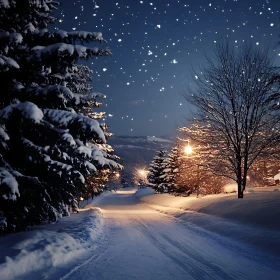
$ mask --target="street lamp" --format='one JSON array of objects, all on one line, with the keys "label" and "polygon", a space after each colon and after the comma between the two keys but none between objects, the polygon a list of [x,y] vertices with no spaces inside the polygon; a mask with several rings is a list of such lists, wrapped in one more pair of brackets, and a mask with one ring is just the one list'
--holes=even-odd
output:
[{"label": "street lamp", "polygon": [[149,171],[144,169],[140,169],[138,170],[137,171],[138,174],[137,179],[137,183],[139,187],[140,185],[140,188],[143,188],[141,187],[147,184],[147,178]]},{"label": "street lamp", "polygon": [[187,146],[185,146],[184,151],[184,153],[188,156],[192,154],[193,152],[192,145],[191,147],[188,139],[184,139],[179,137],[177,137],[177,139],[184,142],[188,142]]},{"label": "street lamp", "polygon": [[147,171],[143,170],[139,170],[138,173],[142,176],[144,177],[145,176]]},{"label": "street lamp", "polygon": [[[187,156],[185,157],[188,158],[199,158],[197,154],[191,157],[190,156],[192,153],[193,155],[193,150],[192,146],[189,145],[189,140],[185,140],[181,139],[179,140],[188,141],[188,145],[185,147],[184,151]],[[199,196],[200,180],[200,168],[198,167],[203,166],[199,163],[196,164],[197,168],[197,181],[196,185],[197,183],[196,189],[197,187],[197,196]]]},{"label": "street lamp", "polygon": [[192,154],[193,151],[191,146],[188,144],[185,148],[184,152],[188,155]]}]

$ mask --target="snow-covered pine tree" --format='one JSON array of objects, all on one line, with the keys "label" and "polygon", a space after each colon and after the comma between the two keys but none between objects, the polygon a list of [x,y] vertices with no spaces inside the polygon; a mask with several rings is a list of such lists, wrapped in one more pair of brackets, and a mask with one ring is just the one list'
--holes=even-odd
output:
[{"label": "snow-covered pine tree", "polygon": [[[117,169],[122,168],[115,161],[112,148],[106,144],[106,137],[110,135],[106,130],[106,125],[99,123],[96,119],[103,117],[105,113],[93,113],[91,108],[102,105],[96,100],[105,96],[91,93],[91,71],[87,66],[77,63],[84,59],[99,56],[110,55],[110,51],[106,47],[86,47],[84,43],[105,43],[101,33],[96,33],[81,31],[68,32],[60,30],[50,31],[46,28],[56,20],[52,15],[54,9],[60,3],[50,0],[33,1],[29,0],[0,0],[0,77],[1,81],[0,116],[0,229],[9,231],[25,229],[44,220],[55,221],[59,215],[68,214],[68,206],[76,207],[78,199],[86,194],[91,190],[99,193],[103,187],[92,188],[91,181],[93,177],[103,176],[104,170]],[[76,45],[79,41],[84,45]]]},{"label": "snow-covered pine tree", "polygon": [[164,193],[165,192],[175,192],[178,190],[178,186],[177,181],[180,164],[180,160],[181,154],[180,149],[178,144],[176,143],[175,147],[172,148],[170,153],[169,153],[167,158],[164,161],[165,166],[162,177],[163,179],[163,184],[159,187],[163,188]]},{"label": "snow-covered pine tree", "polygon": [[131,175],[123,171],[121,171],[120,174],[120,182],[123,188],[125,188],[129,187],[133,185],[133,180],[131,179]]},{"label": "snow-covered pine tree", "polygon": [[156,192],[163,192],[162,183],[163,185],[163,179],[162,177],[164,173],[165,165],[164,158],[165,160],[166,152],[162,150],[160,150],[153,159],[149,166],[149,170],[148,177],[147,176],[150,186],[154,188]]}]

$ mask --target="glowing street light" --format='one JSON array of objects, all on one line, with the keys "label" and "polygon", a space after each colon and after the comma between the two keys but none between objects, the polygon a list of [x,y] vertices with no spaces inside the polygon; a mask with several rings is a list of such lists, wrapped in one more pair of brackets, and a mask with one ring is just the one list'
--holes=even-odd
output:
[{"label": "glowing street light", "polygon": [[185,148],[184,152],[188,155],[192,154],[193,151],[191,146],[189,145],[188,144]]},{"label": "glowing street light", "polygon": [[142,169],[137,171],[139,172],[138,173],[142,176],[147,176],[145,175],[149,172],[147,171]]},{"label": "glowing street light", "polygon": [[142,188],[148,184],[148,179],[147,179],[149,171],[144,169],[144,168],[142,169],[136,169],[136,173],[135,182],[138,187],[139,188],[141,189]]}]

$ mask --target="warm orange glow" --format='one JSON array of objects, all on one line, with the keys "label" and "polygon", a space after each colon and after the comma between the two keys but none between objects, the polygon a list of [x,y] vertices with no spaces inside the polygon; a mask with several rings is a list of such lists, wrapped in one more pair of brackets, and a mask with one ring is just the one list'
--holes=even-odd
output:
[{"label": "warm orange glow", "polygon": [[119,175],[121,174],[117,173],[115,174],[116,178],[119,178],[121,176]]},{"label": "warm orange glow", "polygon": [[142,176],[145,176],[146,172],[145,170],[139,170],[139,174]]},{"label": "warm orange glow", "polygon": [[193,151],[191,146],[189,145],[188,144],[185,148],[185,153],[188,155],[192,153]]}]

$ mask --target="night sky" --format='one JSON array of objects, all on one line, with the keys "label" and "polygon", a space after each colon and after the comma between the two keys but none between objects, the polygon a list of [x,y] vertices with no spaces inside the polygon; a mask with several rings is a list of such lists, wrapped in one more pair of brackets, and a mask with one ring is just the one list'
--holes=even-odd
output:
[{"label": "night sky", "polygon": [[190,115],[190,108],[182,95],[192,81],[191,72],[192,67],[196,68],[205,65],[205,54],[211,54],[215,46],[215,42],[228,38],[231,44],[237,47],[244,43],[251,43],[257,47],[270,45],[275,52],[276,64],[280,65],[280,49],[276,47],[280,32],[280,0],[141,0],[83,0],[79,1],[65,0],[60,8],[59,13],[60,22],[55,26],[59,29],[95,31],[102,32],[104,37],[113,53],[111,57],[102,57],[92,61],[91,67],[95,73],[93,79],[94,91],[104,93],[107,97],[105,104],[102,109],[109,115],[106,121],[110,127],[110,131],[118,135],[148,135],[153,136],[174,135],[178,125],[186,124],[185,117]]}]

